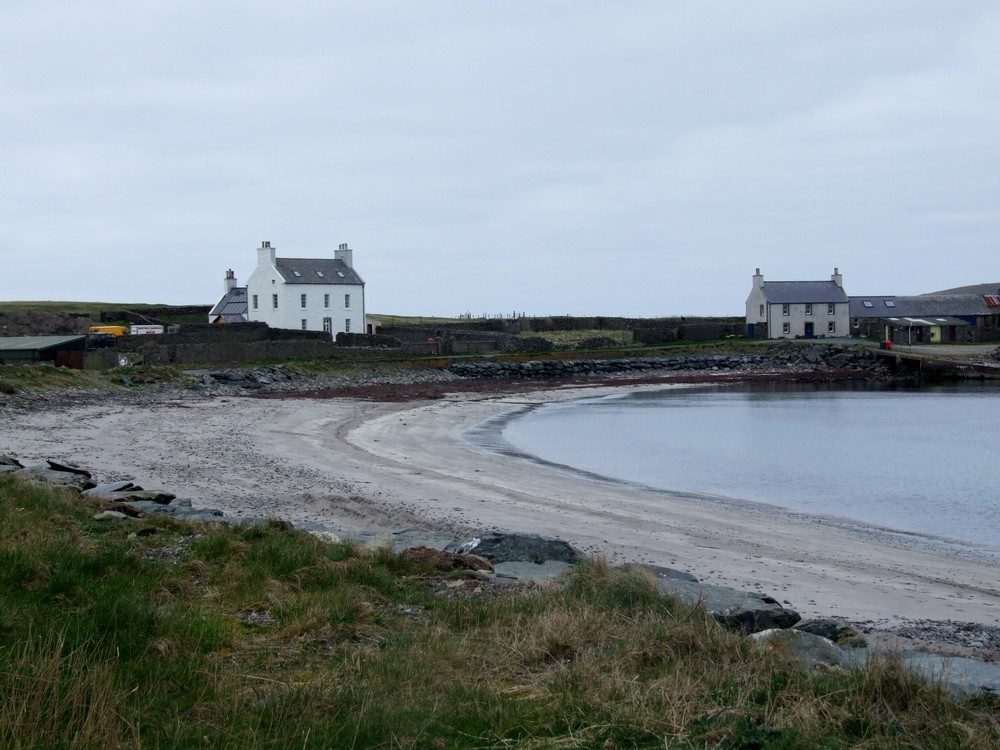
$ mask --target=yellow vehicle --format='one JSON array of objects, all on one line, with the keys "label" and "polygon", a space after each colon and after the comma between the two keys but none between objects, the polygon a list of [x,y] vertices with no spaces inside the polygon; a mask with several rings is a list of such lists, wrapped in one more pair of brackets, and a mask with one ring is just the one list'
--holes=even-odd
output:
[{"label": "yellow vehicle", "polygon": [[105,333],[117,336],[124,336],[128,335],[130,331],[128,326],[102,325],[89,326],[88,334]]}]

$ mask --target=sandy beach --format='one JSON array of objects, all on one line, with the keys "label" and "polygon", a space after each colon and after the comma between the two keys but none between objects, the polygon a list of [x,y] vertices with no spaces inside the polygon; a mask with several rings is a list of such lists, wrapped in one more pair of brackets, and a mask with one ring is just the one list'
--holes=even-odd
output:
[{"label": "sandy beach", "polygon": [[798,516],[766,507],[648,491],[580,477],[479,448],[462,438],[463,431],[490,418],[543,401],[598,395],[611,389],[568,387],[515,393],[446,393],[440,398],[395,403],[345,398],[166,397],[146,403],[99,402],[87,405],[8,411],[0,414],[0,451],[31,462],[52,458],[73,460],[91,469],[99,480],[130,478],[235,516],[268,516],[350,530],[386,530],[415,527],[471,532],[493,528],[533,532],[558,537],[617,562],[638,561],[688,570],[706,582],[760,591],[790,605],[805,617],[835,616],[881,628],[902,620],[952,620],[994,626],[1000,625],[1000,563],[986,554],[950,549],[915,536],[896,534],[826,519]]}]

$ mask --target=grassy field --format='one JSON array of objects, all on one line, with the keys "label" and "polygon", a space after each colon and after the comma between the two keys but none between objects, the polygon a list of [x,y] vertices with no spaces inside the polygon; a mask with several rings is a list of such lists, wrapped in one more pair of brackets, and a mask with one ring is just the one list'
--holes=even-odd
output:
[{"label": "grassy field", "polygon": [[661,597],[651,577],[613,569],[600,561],[584,565],[555,585],[492,594],[461,573],[445,575],[409,563],[391,551],[325,543],[278,522],[246,528],[180,523],[165,517],[108,522],[95,520],[96,502],[34,488],[0,473],[0,746],[12,748],[801,748],[997,748],[1000,744],[997,698],[979,698],[955,704],[944,692],[904,674],[891,659],[860,672],[803,671],[720,627],[702,612]]}]

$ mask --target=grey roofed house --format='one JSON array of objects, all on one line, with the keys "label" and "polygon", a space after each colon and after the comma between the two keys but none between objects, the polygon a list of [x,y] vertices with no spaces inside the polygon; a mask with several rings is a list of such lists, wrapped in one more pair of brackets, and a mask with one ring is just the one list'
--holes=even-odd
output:
[{"label": "grey roofed house", "polygon": [[213,307],[209,314],[209,323],[239,323],[247,321],[247,313],[248,307],[246,287],[234,287]]},{"label": "grey roofed house", "polygon": [[247,288],[237,286],[234,270],[230,269],[226,273],[224,284],[224,296],[211,310],[208,315],[208,323],[213,324],[227,324],[248,322],[248,311]]},{"label": "grey roofed house", "polygon": [[309,258],[305,259],[293,258],[275,258],[275,267],[285,282],[291,284],[337,284],[360,285],[364,283],[356,272],[341,259]]},{"label": "grey roofed house", "polygon": [[762,286],[764,295],[769,303],[779,304],[811,303],[815,304],[848,302],[848,298],[843,288],[835,282],[831,281],[764,281]]}]

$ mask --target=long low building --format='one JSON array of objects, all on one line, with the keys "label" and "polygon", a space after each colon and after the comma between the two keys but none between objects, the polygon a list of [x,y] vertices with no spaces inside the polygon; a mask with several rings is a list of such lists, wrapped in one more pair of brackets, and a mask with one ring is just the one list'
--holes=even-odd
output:
[{"label": "long low building", "polygon": [[1000,294],[932,294],[915,296],[873,295],[850,297],[851,334],[890,340],[896,343],[980,343],[1000,340]]},{"label": "long low building", "polygon": [[0,337],[0,365],[49,363],[61,367],[68,367],[74,369],[84,369],[87,336],[79,335],[71,336],[40,336]]}]

